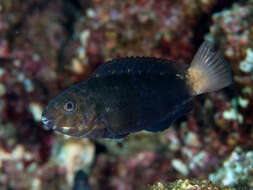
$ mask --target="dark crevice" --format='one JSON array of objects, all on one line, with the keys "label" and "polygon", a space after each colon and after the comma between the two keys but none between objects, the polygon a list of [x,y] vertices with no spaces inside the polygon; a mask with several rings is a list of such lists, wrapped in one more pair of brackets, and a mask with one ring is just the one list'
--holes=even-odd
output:
[{"label": "dark crevice", "polygon": [[84,13],[86,9],[90,6],[90,1],[87,1],[85,8],[84,6],[83,8],[79,1],[80,0],[62,0],[62,11],[66,18],[64,22],[62,24],[64,27],[67,33],[67,38],[63,43],[60,48],[58,56],[58,65],[57,70],[58,72],[62,72],[64,68],[62,65],[64,64],[65,49],[73,39],[73,37],[75,33],[74,29],[74,25],[83,12]]},{"label": "dark crevice", "polygon": [[15,40],[17,35],[17,31],[20,31],[21,30],[23,25],[23,21],[26,16],[25,16],[21,19],[19,20],[21,21],[15,24],[11,27],[10,28],[8,32],[6,32],[6,38],[9,43],[9,48],[12,50],[14,48]]},{"label": "dark crevice", "polygon": [[72,35],[74,31],[74,27],[73,26],[77,19],[81,14],[82,10],[82,8],[78,0],[62,0],[62,10],[63,14],[66,18],[65,22],[62,23],[68,34],[68,36],[70,36]]},{"label": "dark crevice", "polygon": [[106,147],[102,144],[95,141],[94,142],[96,147],[96,151],[95,154],[98,155],[102,153],[104,153],[108,151]]},{"label": "dark crevice", "polygon": [[237,2],[238,3],[243,4],[248,1],[246,0],[226,0],[222,1],[217,1],[217,2],[213,8],[208,13],[204,13],[198,17],[197,23],[195,28],[193,30],[194,35],[192,41],[195,48],[196,49],[200,46],[204,39],[204,37],[209,31],[210,27],[212,24],[212,15],[215,13],[220,12],[225,9],[231,8],[233,4]]}]

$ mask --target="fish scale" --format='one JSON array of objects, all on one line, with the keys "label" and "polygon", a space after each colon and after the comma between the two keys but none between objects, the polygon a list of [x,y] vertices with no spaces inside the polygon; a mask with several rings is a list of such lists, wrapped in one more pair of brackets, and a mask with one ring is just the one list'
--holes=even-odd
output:
[{"label": "fish scale", "polygon": [[[166,64],[162,64],[160,59],[156,59],[138,58],[136,62],[134,58],[126,58],[127,62],[123,59],[118,60],[112,64],[99,70],[94,74],[99,74],[99,78],[94,77],[89,80],[85,86],[89,88],[91,92],[94,91],[93,102],[97,102],[97,107],[101,109],[96,111],[109,123],[109,128],[113,131],[115,135],[120,134],[124,134],[129,132],[133,132],[153,126],[156,122],[161,120],[174,110],[174,107],[179,104],[183,100],[187,100],[191,98],[187,87],[184,81],[176,76],[177,72],[175,72],[176,68],[171,63],[173,62],[166,61]],[[109,75],[109,66],[111,71],[116,68],[122,72],[115,75]],[[142,75],[136,75],[136,74],[140,68],[142,71]],[[134,70],[130,74],[126,71],[130,68]],[[165,76],[159,74],[162,71],[168,74]],[[145,60],[149,60],[149,62],[145,62]],[[149,69],[155,67],[155,69]],[[133,74],[136,77],[132,77]]]}]

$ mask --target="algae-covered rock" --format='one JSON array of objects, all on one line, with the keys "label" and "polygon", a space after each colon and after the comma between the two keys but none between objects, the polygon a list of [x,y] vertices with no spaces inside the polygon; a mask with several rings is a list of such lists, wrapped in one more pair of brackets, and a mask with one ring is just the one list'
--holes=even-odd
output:
[{"label": "algae-covered rock", "polygon": [[232,153],[229,157],[229,158],[224,161],[222,166],[217,172],[212,174],[209,176],[209,180],[210,180],[216,183],[220,183],[225,186],[235,186],[233,187],[243,186],[240,184],[244,184],[248,185],[246,189],[252,189],[253,187],[253,175],[252,177],[253,169],[253,151],[244,152],[241,148],[237,147]]},{"label": "algae-covered rock", "polygon": [[59,135],[56,139],[52,148],[52,150],[51,161],[57,166],[65,171],[66,171],[66,178],[69,185],[73,184],[74,176],[77,171],[81,169],[82,170],[88,173],[89,173],[92,164],[94,159],[95,153],[95,147],[93,143],[88,139],[84,138],[77,139],[73,138],[69,138],[64,136]]},{"label": "algae-covered rock", "polygon": [[252,78],[253,68],[253,37],[252,39],[253,30],[252,26],[253,22],[253,0],[249,0],[239,3],[234,3],[232,7],[228,9],[224,9],[223,11],[213,14],[212,18],[213,22],[212,26],[210,28],[210,33],[206,35],[206,39],[213,41],[219,45],[221,49],[223,49],[225,56],[229,62],[233,69],[234,75],[234,82],[239,84],[248,85],[252,87],[253,82]]},{"label": "algae-covered rock", "polygon": [[232,190],[231,188],[221,187],[218,186],[207,180],[201,180],[191,179],[193,180],[187,179],[180,179],[175,182],[170,183],[166,184],[161,182],[157,182],[157,183],[151,186],[149,190]]}]

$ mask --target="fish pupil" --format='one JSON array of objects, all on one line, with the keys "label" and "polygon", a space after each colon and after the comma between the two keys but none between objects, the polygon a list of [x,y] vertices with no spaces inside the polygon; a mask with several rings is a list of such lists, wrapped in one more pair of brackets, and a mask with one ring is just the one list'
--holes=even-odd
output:
[{"label": "fish pupil", "polygon": [[72,107],[72,103],[68,103],[67,105],[67,109],[71,110],[73,106]]},{"label": "fish pupil", "polygon": [[68,112],[72,112],[74,108],[74,106],[72,102],[67,102],[64,106],[64,110]]}]

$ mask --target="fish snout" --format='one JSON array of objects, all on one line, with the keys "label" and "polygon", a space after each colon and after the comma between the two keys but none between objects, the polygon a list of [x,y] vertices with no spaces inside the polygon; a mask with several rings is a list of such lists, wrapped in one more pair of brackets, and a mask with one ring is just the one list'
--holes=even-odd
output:
[{"label": "fish snout", "polygon": [[54,120],[50,119],[46,118],[48,117],[42,116],[41,120],[44,125],[43,126],[44,129],[47,130],[53,129],[54,130],[56,128]]}]

